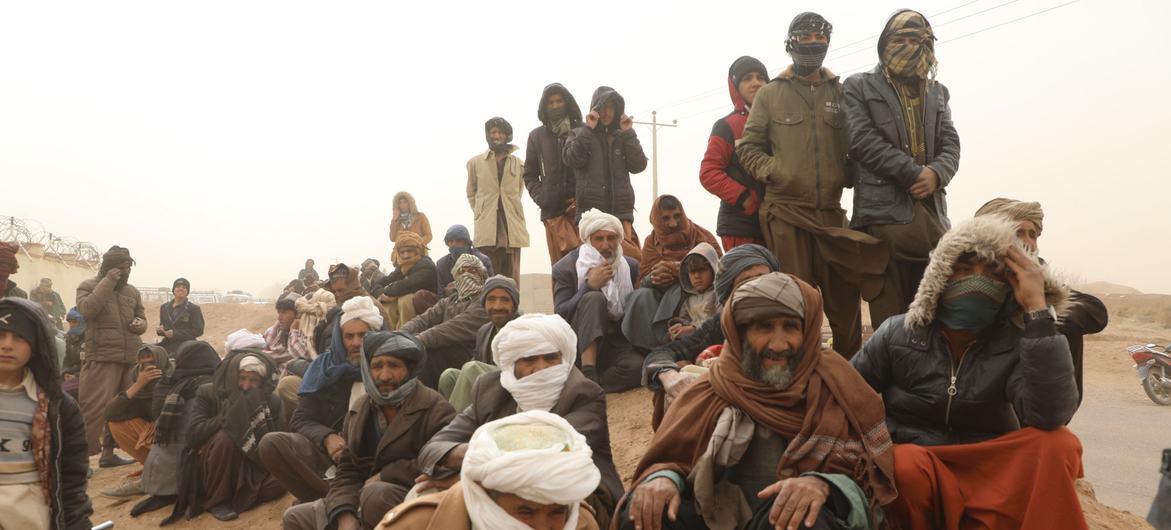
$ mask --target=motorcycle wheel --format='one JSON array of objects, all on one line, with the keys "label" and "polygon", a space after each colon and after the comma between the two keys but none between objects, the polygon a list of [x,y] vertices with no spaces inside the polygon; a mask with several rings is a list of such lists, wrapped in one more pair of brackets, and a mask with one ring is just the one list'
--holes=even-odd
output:
[{"label": "motorcycle wheel", "polygon": [[1161,380],[1159,370],[1152,369],[1148,374],[1147,378],[1143,380],[1142,385],[1148,397],[1157,404],[1165,406],[1171,406],[1171,385],[1163,384]]}]

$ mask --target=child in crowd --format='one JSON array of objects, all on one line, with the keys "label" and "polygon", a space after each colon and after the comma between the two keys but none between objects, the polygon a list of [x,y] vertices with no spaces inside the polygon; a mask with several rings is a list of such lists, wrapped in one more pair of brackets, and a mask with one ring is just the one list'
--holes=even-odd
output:
[{"label": "child in crowd", "polygon": [[705,242],[701,242],[685,257],[680,266],[680,284],[684,294],[675,317],[671,319],[668,330],[670,340],[675,340],[692,332],[702,323],[720,311],[721,307],[713,286],[718,257],[714,247]]}]

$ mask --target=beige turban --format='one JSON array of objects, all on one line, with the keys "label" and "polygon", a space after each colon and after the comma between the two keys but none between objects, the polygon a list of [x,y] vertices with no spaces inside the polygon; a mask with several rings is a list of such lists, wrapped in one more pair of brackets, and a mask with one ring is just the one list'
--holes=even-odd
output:
[{"label": "beige turban", "polygon": [[987,202],[976,211],[974,217],[989,215],[1002,215],[1016,222],[1025,221],[1032,221],[1037,227],[1039,237],[1043,229],[1044,212],[1039,202],[1026,202],[1005,198],[997,198]]},{"label": "beige turban", "polygon": [[783,316],[791,316],[804,319],[805,311],[804,300],[799,286],[792,276],[779,272],[773,272],[744,283],[737,287],[732,296],[733,310],[733,317],[736,324],[743,325],[753,322]]}]

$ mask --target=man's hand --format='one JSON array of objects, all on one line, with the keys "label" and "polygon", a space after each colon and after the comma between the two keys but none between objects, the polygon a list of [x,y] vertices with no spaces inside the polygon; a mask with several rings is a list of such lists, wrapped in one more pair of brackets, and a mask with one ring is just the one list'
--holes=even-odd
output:
[{"label": "man's hand", "polygon": [[384,294],[380,296],[379,301],[384,304],[396,303],[397,297]]},{"label": "man's hand", "polygon": [[420,492],[432,489],[445,490],[451,487],[460,479],[460,475],[456,474],[446,479],[435,479],[425,474],[420,474],[415,480],[416,490]]},{"label": "man's hand", "polygon": [[327,436],[323,443],[325,449],[331,460],[336,464],[340,463],[342,452],[346,449],[347,445],[344,439],[339,435],[334,433]]},{"label": "man's hand", "polygon": [[166,331],[163,325],[159,324],[156,328],[156,334],[160,336],[164,335]]},{"label": "man's hand", "polygon": [[1012,289],[1016,300],[1027,313],[1044,309],[1048,306],[1044,291],[1044,277],[1040,264],[1032,259],[1016,246],[1010,246],[1005,261],[1010,270],[1005,276]]},{"label": "man's hand", "polygon": [[585,117],[585,123],[588,128],[593,129],[596,127],[600,119],[600,115],[597,111],[591,110]]},{"label": "man's hand", "polygon": [[598,290],[613,278],[614,274],[614,270],[613,265],[607,263],[590,269],[587,273],[587,286],[593,290]]},{"label": "man's hand", "polygon": [[468,443],[462,443],[451,449],[440,463],[441,466],[447,469],[457,471],[461,469],[464,458],[468,449]]},{"label": "man's hand", "polygon": [[654,264],[650,273],[652,285],[658,288],[663,288],[671,285],[678,281],[679,277],[679,268],[680,262],[676,261],[664,260]]},{"label": "man's hand", "polygon": [[819,478],[810,476],[787,479],[776,482],[758,493],[758,498],[765,499],[776,496],[769,514],[769,522],[777,530],[797,530],[803,522],[806,527],[813,527],[830,493],[829,484]]},{"label": "man's hand", "polygon": [[342,512],[337,519],[337,530],[360,530],[360,525],[356,516],[351,512]]},{"label": "man's hand", "polygon": [[164,332],[164,336],[167,338],[173,338],[174,334],[174,331],[172,330],[168,330]]},{"label": "man's hand", "polygon": [[745,200],[743,205],[743,209],[746,215],[751,216],[757,213],[761,204],[761,200],[755,191],[747,190],[748,196]]},{"label": "man's hand", "polygon": [[667,509],[667,516],[670,521],[675,521],[677,516],[681,500],[680,493],[672,480],[666,477],[659,477],[650,481],[644,482],[635,488],[631,496],[629,514],[637,530],[659,530],[662,526],[662,514],[665,506]]},{"label": "man's hand", "polygon": [[909,190],[913,198],[918,199],[924,199],[930,196],[938,189],[939,183],[939,178],[935,171],[928,167],[924,167],[920,174],[916,179]]},{"label": "man's hand", "polygon": [[625,131],[632,130],[633,126],[633,118],[624,114],[623,114],[619,120],[619,124],[620,130]]},{"label": "man's hand", "polygon": [[669,329],[669,335],[672,340],[679,338],[680,336],[694,332],[696,328],[694,325],[690,325],[674,324]]},{"label": "man's hand", "polygon": [[130,331],[137,334],[141,334],[146,331],[147,321],[144,319],[139,317],[135,317],[130,323],[128,327]]},{"label": "man's hand", "polygon": [[122,269],[115,267],[108,271],[104,278],[111,279],[109,280],[116,282],[120,280],[122,276]]}]

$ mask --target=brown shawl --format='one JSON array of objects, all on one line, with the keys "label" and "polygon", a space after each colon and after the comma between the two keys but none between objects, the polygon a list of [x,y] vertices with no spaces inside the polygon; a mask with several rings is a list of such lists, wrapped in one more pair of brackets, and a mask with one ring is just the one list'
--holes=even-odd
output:
[{"label": "brown shawl", "polygon": [[[658,262],[665,260],[680,261],[700,242],[707,242],[715,248],[718,255],[722,255],[721,248],[715,237],[707,230],[690,221],[681,203],[676,197],[668,195],[660,195],[654,202],[649,218],[653,228],[652,233],[645,238],[641,253],[639,276],[636,283],[636,287]],[[682,215],[682,221],[678,227],[671,229],[664,225],[660,218],[662,214],[661,200],[669,196],[680,204],[679,209]]]},{"label": "brown shawl", "polygon": [[727,302],[720,322],[726,338],[722,353],[708,374],[701,376],[669,409],[650,446],[636,468],[634,485],[641,483],[649,474],[662,470],[673,470],[687,477],[706,450],[720,414],[727,407],[737,407],[749,415],[754,422],[770,429],[790,441],[777,467],[778,480],[813,471],[844,474],[853,478],[863,489],[874,513],[878,506],[891,502],[897,495],[894,483],[893,446],[885,424],[885,413],[882,401],[861,376],[842,356],[820,344],[823,319],[821,294],[810,285],[791,276],[799,285],[805,306],[803,355],[789,387],[779,391],[746,375],[741,368],[741,337],[733,319],[736,301]]},{"label": "brown shawl", "polygon": [[358,269],[348,266],[343,263],[333,265],[329,267],[329,275],[331,278],[338,269],[344,269],[346,272],[346,279],[345,284],[342,288],[335,290],[332,287],[332,281],[327,281],[327,290],[334,294],[336,301],[336,305],[340,307],[345,301],[358,296],[370,296],[361,285]]}]

